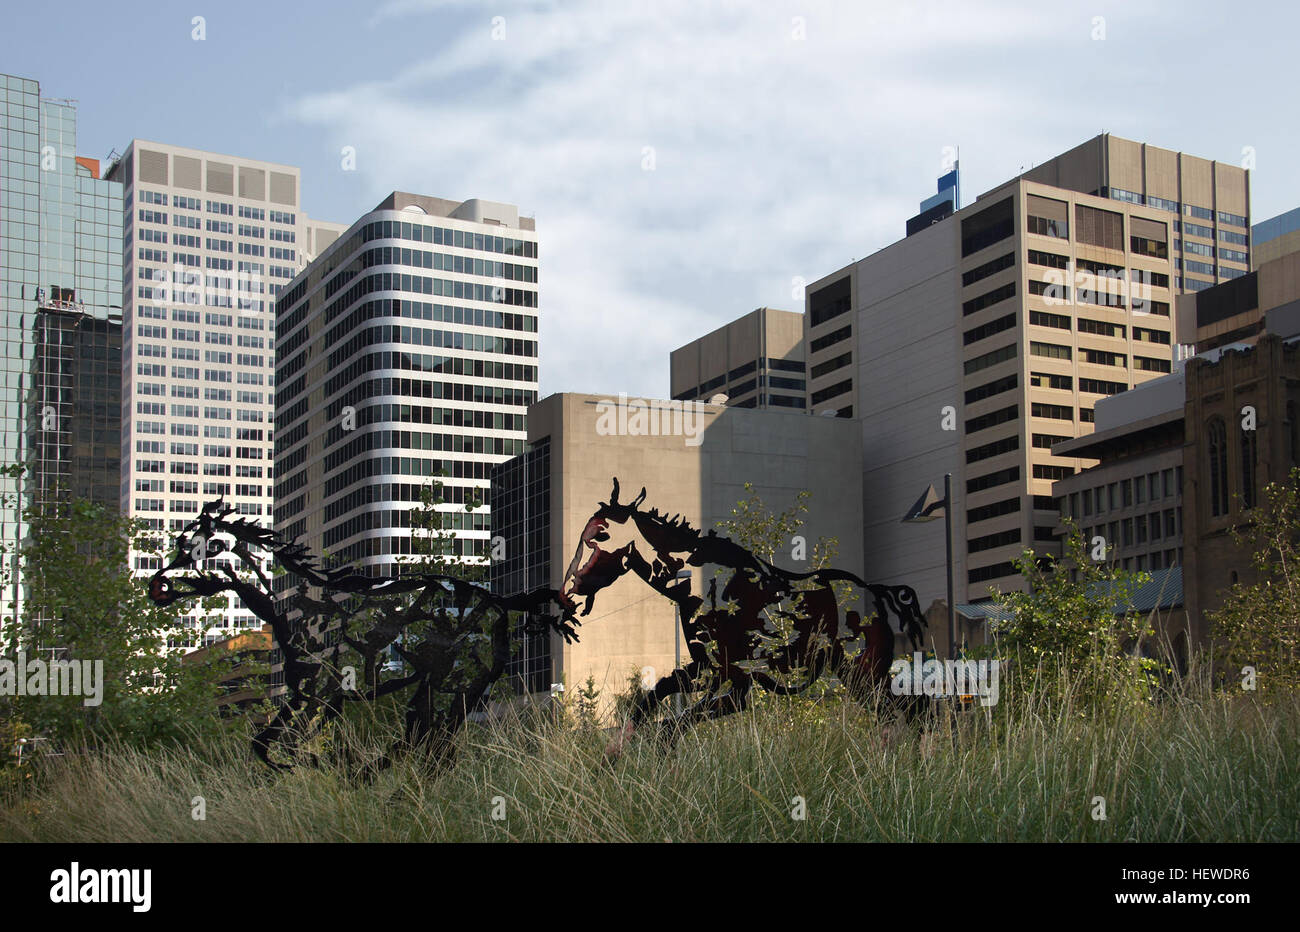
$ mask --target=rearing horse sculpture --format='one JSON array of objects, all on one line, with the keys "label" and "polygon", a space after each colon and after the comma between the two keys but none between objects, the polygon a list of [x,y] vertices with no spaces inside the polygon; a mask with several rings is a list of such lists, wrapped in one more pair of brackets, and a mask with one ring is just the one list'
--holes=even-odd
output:
[{"label": "rearing horse sculpture", "polygon": [[[230,517],[236,510],[219,499],[205,505],[200,515],[177,536],[177,556],[149,580],[149,596],[160,606],[232,590],[255,615],[271,626],[276,645],[282,653],[286,693],[265,728],[253,738],[254,753],[271,768],[289,769],[292,765],[271,759],[277,745],[292,758],[304,732],[340,716],[345,701],[370,701],[408,689],[404,737],[366,771],[371,774],[390,765],[394,753],[422,749],[437,763],[446,755],[456,732],[502,674],[510,657],[511,613],[528,613],[531,625],[550,627],[568,639],[576,638],[571,620],[540,613],[559,594],[548,588],[505,598],[455,576],[427,574],[375,579],[348,568],[320,569],[306,548],[248,520]],[[276,597],[258,554],[267,555],[300,580],[296,594]],[[234,567],[216,557],[231,554],[254,579],[243,578]],[[392,671],[387,662],[394,653],[402,660],[402,671]],[[319,599],[310,596],[311,587],[322,591]]]},{"label": "rearing horse sculpture", "polygon": [[[589,518],[563,581],[559,602],[579,619],[591,613],[597,594],[629,571],[677,605],[691,662],[662,679],[637,699],[622,735],[609,749],[614,754],[624,739],[669,696],[707,686],[707,696],[679,717],[679,726],[744,710],[752,684],[777,693],[792,694],[808,688],[827,669],[838,675],[859,702],[877,705],[888,698],[889,670],[894,654],[894,633],[886,619],[892,614],[915,648],[919,646],[925,622],[914,591],[906,585],[870,585],[851,572],[826,568],[798,574],[774,566],[728,538],[696,530],[680,518],[640,509],[647,495],[644,487],[632,502],[620,503],[617,477],[610,498]],[[875,610],[868,623],[855,611],[848,611],[841,626],[836,583],[857,586],[870,595]],[[677,573],[687,567],[717,566],[726,578],[719,595],[716,578],[710,582],[706,599],[692,592],[691,579],[679,579]],[[856,653],[848,645],[862,645]]]}]

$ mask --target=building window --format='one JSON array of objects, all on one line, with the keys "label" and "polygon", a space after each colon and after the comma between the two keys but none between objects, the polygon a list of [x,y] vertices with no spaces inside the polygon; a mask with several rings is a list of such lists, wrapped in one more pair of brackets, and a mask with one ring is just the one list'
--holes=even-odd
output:
[{"label": "building window", "polygon": [[1228,493],[1226,431],[1223,419],[1215,417],[1207,426],[1211,515],[1217,517],[1228,513]]}]

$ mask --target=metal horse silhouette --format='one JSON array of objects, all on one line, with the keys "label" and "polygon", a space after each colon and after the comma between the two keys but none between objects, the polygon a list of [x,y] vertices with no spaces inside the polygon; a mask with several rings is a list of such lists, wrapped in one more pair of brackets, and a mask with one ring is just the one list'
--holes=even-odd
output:
[{"label": "metal horse silhouette", "polygon": [[[621,735],[610,747],[611,754],[667,697],[704,688],[707,695],[671,723],[678,727],[744,710],[753,683],[778,694],[794,694],[808,688],[828,669],[837,674],[859,702],[878,707],[888,698],[889,669],[894,655],[894,634],[885,618],[892,613],[915,648],[919,646],[925,623],[914,590],[904,585],[869,585],[851,572],[828,568],[799,574],[774,566],[728,538],[696,530],[682,519],[639,508],[647,496],[644,488],[630,503],[620,503],[617,477],[608,503],[603,503],[586,524],[562,585],[559,602],[579,619],[591,613],[597,594],[629,571],[676,604],[691,662],[661,679],[637,700]],[[842,628],[834,583],[855,585],[870,595],[875,610],[869,623],[856,611],[847,611]],[[692,592],[691,580],[676,577],[687,566],[718,566],[726,580],[719,595],[716,577],[710,582],[706,599]],[[780,620],[786,632],[774,638]],[[856,653],[847,647],[852,642],[862,646]]]},{"label": "metal horse silhouette", "polygon": [[[253,750],[262,761],[274,769],[291,769],[305,735],[340,715],[347,701],[371,701],[408,690],[403,737],[382,757],[365,768],[369,775],[389,766],[397,754],[421,749],[435,762],[443,760],[458,729],[503,673],[510,656],[511,613],[527,613],[532,630],[547,626],[569,639],[577,639],[570,619],[540,613],[559,594],[547,588],[505,598],[455,576],[430,574],[375,579],[348,568],[320,569],[308,549],[246,519],[230,519],[235,510],[220,499],[206,504],[197,519],[183,529],[177,539],[177,556],[149,580],[149,596],[160,606],[232,590],[257,617],[270,624],[282,656],[286,692],[264,729],[253,738]],[[296,593],[277,598],[256,553],[263,552],[300,580]],[[236,558],[256,581],[247,580],[225,561],[207,562],[225,552]],[[310,588],[320,588],[322,598],[311,598]],[[402,662],[396,671],[390,661],[395,654]],[[271,759],[277,749],[289,762]]]}]

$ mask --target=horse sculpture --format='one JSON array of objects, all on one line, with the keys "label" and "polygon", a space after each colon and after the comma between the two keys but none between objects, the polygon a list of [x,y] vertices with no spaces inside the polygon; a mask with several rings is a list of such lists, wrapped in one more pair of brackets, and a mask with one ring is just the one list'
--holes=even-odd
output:
[{"label": "horse sculpture", "polygon": [[[369,701],[408,690],[403,737],[383,757],[366,767],[369,775],[389,766],[396,754],[422,749],[434,763],[443,760],[458,729],[503,673],[510,656],[511,613],[527,613],[529,629],[551,628],[570,640],[577,639],[571,621],[540,612],[559,595],[554,589],[540,589],[511,597],[499,597],[484,588],[451,575],[428,574],[376,579],[347,568],[321,569],[306,548],[246,519],[231,519],[234,509],[220,499],[206,504],[197,518],[179,533],[176,557],[149,580],[150,599],[161,605],[233,591],[255,615],[270,625],[282,656],[286,692],[264,729],[253,738],[254,753],[272,769],[290,769],[292,764],[271,759],[276,748],[292,761],[304,735],[339,716],[347,701]],[[257,554],[267,555],[299,580],[297,593],[277,598]],[[221,555],[231,554],[253,579],[243,578]],[[402,662],[400,671],[391,670],[389,660],[395,654]],[[319,600],[309,595],[312,587],[322,590]]]},{"label": "horse sculpture", "polygon": [[[617,477],[608,503],[603,503],[587,522],[562,584],[559,599],[565,610],[579,619],[591,613],[597,594],[629,571],[676,604],[691,662],[662,678],[638,697],[621,734],[607,749],[613,756],[626,738],[669,696],[703,689],[707,695],[672,722],[675,728],[744,710],[752,684],[779,694],[794,694],[810,687],[827,669],[836,673],[859,702],[877,707],[898,700],[888,690],[895,635],[886,618],[892,614],[915,648],[919,647],[925,622],[915,592],[906,585],[869,585],[851,572],[826,568],[798,574],[774,566],[728,538],[696,530],[682,519],[640,509],[646,497],[645,488],[629,503],[620,503]],[[875,611],[867,623],[856,610],[847,612],[842,626],[834,584],[857,586],[869,594]],[[719,595],[716,577],[710,582],[706,599],[692,592],[692,580],[677,576],[686,567],[715,566],[725,581]]]}]

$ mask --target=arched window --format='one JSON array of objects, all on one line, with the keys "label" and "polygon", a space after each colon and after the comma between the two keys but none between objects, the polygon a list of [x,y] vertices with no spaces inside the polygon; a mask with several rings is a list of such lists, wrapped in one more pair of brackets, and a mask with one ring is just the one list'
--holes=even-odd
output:
[{"label": "arched window", "polygon": [[1257,431],[1242,429],[1241,434],[1241,500],[1243,509],[1252,509],[1256,503],[1256,485],[1255,480],[1257,461]]},{"label": "arched window", "polygon": [[1208,474],[1210,493],[1211,515],[1216,517],[1228,514],[1228,479],[1227,475],[1228,457],[1226,441],[1226,430],[1223,419],[1216,417],[1207,424],[1208,464]]}]

